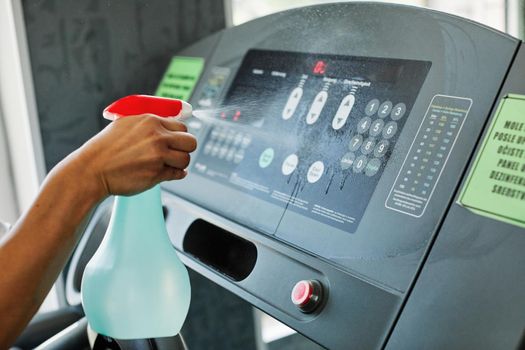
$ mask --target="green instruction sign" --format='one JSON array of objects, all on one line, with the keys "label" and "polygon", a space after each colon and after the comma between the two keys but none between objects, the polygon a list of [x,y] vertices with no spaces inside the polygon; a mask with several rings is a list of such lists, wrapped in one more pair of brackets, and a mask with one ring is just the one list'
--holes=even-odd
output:
[{"label": "green instruction sign", "polygon": [[525,96],[519,95],[509,95],[501,101],[495,116],[491,123],[489,131],[486,135],[481,148],[460,195],[459,204],[482,215],[523,227],[525,228]]},{"label": "green instruction sign", "polygon": [[188,100],[202,72],[204,65],[204,59],[199,57],[191,57],[175,56],[172,60],[156,92],[157,96],[184,100]]}]

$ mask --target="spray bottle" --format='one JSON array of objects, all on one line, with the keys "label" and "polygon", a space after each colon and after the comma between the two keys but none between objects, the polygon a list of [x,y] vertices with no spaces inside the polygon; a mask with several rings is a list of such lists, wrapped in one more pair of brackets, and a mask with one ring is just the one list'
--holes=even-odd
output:
[{"label": "spray bottle", "polygon": [[[178,257],[168,237],[162,210],[160,185],[157,185],[147,191],[131,196],[116,196],[110,222],[102,243],[86,267],[82,281],[81,290],[83,307],[90,326],[97,333],[117,339],[141,339],[174,336],[180,332],[189,308],[191,291],[188,273],[185,267]],[[186,118],[191,115],[192,107],[185,101],[141,95],[131,95],[118,100],[106,108],[103,114],[105,118],[112,120],[133,115],[152,114],[162,117],[177,117]]]}]

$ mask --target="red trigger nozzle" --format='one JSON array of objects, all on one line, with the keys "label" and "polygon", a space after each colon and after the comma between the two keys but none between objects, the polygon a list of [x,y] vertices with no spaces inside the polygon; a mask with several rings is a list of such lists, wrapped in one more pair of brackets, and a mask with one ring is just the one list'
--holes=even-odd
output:
[{"label": "red trigger nozzle", "polygon": [[123,117],[147,114],[152,114],[161,117],[177,117],[185,119],[191,116],[192,112],[192,106],[188,103],[181,100],[145,95],[130,95],[119,99],[108,106],[103,112],[104,118],[111,120]]}]

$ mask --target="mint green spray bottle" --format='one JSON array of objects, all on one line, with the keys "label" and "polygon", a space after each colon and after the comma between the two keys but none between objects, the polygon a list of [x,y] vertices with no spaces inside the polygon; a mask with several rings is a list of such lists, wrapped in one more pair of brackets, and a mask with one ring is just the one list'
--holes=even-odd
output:
[{"label": "mint green spray bottle", "polygon": [[[191,291],[188,273],[172,245],[167,232],[162,210],[160,185],[156,186],[142,193],[131,196],[116,196],[110,221],[106,234],[100,246],[86,267],[83,277],[81,287],[82,302],[90,327],[98,333],[118,339],[141,339],[174,336],[180,332],[189,308]],[[105,110],[105,117],[133,115],[148,113],[164,116],[180,116],[191,112],[191,105],[178,100],[155,102],[156,97],[144,96],[129,96],[116,102]],[[174,110],[160,108],[158,103],[174,103]],[[114,107],[120,102],[125,103],[125,108]],[[138,109],[128,108],[134,104],[138,105]]]}]

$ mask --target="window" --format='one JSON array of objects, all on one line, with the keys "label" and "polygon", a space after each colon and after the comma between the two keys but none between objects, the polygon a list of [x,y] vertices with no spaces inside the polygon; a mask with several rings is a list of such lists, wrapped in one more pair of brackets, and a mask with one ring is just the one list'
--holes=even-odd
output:
[{"label": "window", "polygon": [[[381,2],[400,3],[398,4],[426,7],[468,18],[499,30],[506,31],[506,18],[505,11],[507,2],[512,2],[512,0],[410,0],[402,1],[384,0]],[[333,3],[335,0],[290,0],[286,1],[278,0],[232,0],[232,15],[233,25],[238,25],[253,19],[273,13],[293,8],[325,3]],[[346,2],[340,0],[335,2]]]}]

